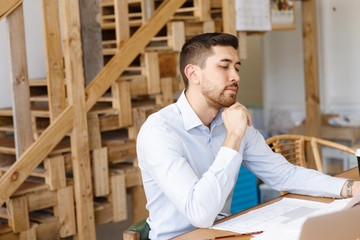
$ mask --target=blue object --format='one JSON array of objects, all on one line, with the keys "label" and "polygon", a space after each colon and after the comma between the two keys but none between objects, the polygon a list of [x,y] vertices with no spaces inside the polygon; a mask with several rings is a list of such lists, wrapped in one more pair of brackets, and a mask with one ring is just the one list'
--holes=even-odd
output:
[{"label": "blue object", "polygon": [[241,166],[236,184],[235,185],[231,206],[231,214],[235,214],[236,213],[254,206],[259,204],[259,202],[257,180],[256,176],[243,166]]}]

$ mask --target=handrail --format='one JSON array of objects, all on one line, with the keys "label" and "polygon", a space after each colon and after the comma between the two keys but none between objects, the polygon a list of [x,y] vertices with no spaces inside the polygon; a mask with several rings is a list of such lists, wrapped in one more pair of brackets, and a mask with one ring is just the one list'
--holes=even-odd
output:
[{"label": "handrail", "polygon": [[0,0],[0,21],[8,15],[15,9],[24,1],[22,0]]},{"label": "handrail", "polygon": [[[152,17],[125,43],[97,76],[93,80],[86,89],[86,108],[88,112],[96,102],[105,92],[118,77],[122,74],[125,69],[159,31],[173,15],[177,9],[181,7],[185,0],[165,0],[159,7]],[[26,179],[31,173],[46,157],[65,135],[73,126],[73,106],[68,106],[60,115],[22,155],[0,179],[0,205],[2,205],[17,189]]]}]

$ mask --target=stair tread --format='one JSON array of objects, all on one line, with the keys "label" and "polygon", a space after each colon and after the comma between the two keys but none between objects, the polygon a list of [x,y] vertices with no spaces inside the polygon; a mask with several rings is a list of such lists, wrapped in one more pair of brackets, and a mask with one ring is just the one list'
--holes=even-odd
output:
[{"label": "stair tread", "polygon": [[[0,151],[1,153],[14,154],[15,156],[15,142],[14,137],[2,137],[4,138],[0,138]],[[70,147],[70,140],[67,138],[66,138],[60,142],[53,150],[50,154],[58,154],[66,152],[69,152],[71,148]],[[7,152],[5,152],[3,151],[7,150]]]}]

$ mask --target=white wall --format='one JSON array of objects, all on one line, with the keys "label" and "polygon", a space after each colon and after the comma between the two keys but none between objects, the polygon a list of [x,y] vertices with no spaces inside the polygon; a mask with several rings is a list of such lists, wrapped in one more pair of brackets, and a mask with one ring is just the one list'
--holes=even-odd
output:
[{"label": "white wall", "polygon": [[360,1],[356,0],[323,0],[319,2],[320,4],[320,14],[319,24],[321,27],[319,31],[320,53],[320,66],[321,88],[323,89],[322,102],[322,110],[327,113],[356,113],[360,114],[360,29],[358,25],[360,18],[359,12],[360,8]]},{"label": "white wall", "polygon": [[[360,1],[354,0],[318,0],[318,15],[320,94],[322,113],[360,114],[360,44],[360,29],[357,25],[360,21],[360,16],[357,12],[360,8]],[[278,115],[277,120],[283,121],[281,128],[294,123],[298,124],[305,116],[305,94],[303,65],[303,54],[301,20],[301,2],[296,1],[296,22],[297,26],[295,31],[278,31],[265,34],[263,40],[264,57],[263,72],[264,94],[264,111],[266,128],[271,126],[275,115]]]},{"label": "white wall", "polygon": [[[45,56],[44,41],[42,20],[41,1],[39,0],[27,0],[23,2],[25,23],[25,33],[28,64],[28,74],[30,79],[35,78],[41,78],[46,76]],[[0,87],[0,108],[12,106],[12,91],[10,75],[11,70],[9,56],[9,46],[7,21],[6,18],[0,21]]]}]

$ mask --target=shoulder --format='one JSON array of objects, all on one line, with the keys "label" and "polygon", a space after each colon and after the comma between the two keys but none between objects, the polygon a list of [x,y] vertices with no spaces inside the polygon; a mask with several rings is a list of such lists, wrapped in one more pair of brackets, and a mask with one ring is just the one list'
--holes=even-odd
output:
[{"label": "shoulder", "polygon": [[171,132],[175,123],[175,125],[181,124],[181,113],[176,104],[172,104],[170,105],[165,107],[154,113],[149,116],[141,127],[138,137],[143,135],[146,134],[155,134],[161,132]]}]

